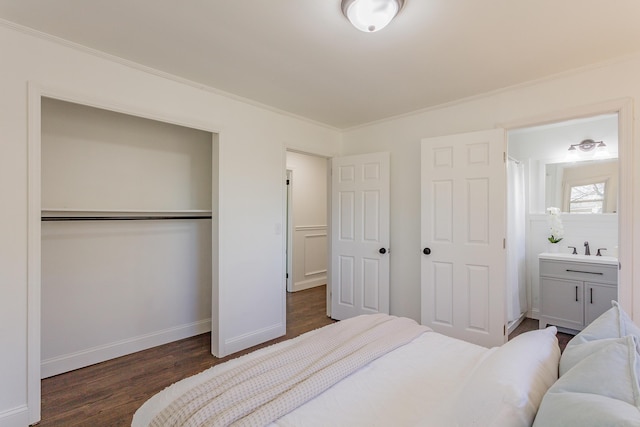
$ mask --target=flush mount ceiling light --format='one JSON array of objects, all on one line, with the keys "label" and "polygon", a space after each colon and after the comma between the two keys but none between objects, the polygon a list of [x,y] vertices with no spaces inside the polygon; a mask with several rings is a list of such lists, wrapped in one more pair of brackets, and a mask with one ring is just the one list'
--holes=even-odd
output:
[{"label": "flush mount ceiling light", "polygon": [[353,25],[358,29],[364,32],[373,32],[378,31],[387,26],[403,7],[404,0],[342,0],[342,12]]}]

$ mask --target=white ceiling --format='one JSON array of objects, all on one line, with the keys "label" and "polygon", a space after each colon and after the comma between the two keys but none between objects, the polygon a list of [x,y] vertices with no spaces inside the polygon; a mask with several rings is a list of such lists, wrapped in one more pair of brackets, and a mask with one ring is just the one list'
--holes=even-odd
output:
[{"label": "white ceiling", "polygon": [[384,30],[374,33],[362,33],[351,26],[341,13],[339,0],[0,0],[0,18],[29,27],[250,100],[341,129],[347,128],[472,96],[640,51],[640,0],[408,0],[397,18]]}]

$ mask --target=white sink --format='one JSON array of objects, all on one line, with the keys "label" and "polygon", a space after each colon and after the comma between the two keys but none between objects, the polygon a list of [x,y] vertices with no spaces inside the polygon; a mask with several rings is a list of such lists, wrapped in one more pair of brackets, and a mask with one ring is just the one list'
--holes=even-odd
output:
[{"label": "white sink", "polygon": [[581,255],[577,254],[576,255],[567,253],[547,253],[549,252],[539,254],[539,258],[554,260],[570,261],[575,262],[595,263],[600,264],[618,265],[618,261],[617,257],[609,256]]}]

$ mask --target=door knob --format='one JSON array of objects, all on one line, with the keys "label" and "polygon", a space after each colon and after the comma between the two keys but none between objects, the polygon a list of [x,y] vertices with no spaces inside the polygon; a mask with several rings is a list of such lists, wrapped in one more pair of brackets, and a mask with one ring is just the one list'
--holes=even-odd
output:
[{"label": "door knob", "polygon": [[423,250],[423,254],[428,255],[430,255],[431,251],[431,249],[429,248],[424,248]]},{"label": "door knob", "polygon": [[384,248],[380,248],[379,251],[380,254],[384,254],[388,251]]}]

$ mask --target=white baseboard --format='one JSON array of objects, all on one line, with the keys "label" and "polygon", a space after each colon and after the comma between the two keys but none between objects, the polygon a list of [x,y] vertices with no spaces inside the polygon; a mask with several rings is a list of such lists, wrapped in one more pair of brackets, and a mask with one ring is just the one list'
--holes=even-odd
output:
[{"label": "white baseboard", "polygon": [[24,427],[29,425],[28,418],[28,409],[26,405],[11,409],[0,412],[0,427]]},{"label": "white baseboard", "polygon": [[52,358],[41,361],[41,377],[45,378],[98,363],[115,358],[175,341],[211,331],[211,319],[206,319],[200,321],[123,340]]},{"label": "white baseboard", "polygon": [[326,274],[322,276],[317,278],[296,282],[293,285],[293,292],[295,292],[323,285],[327,283],[327,279]]},{"label": "white baseboard", "polygon": [[507,333],[508,335],[512,333],[523,321],[525,318],[526,313],[522,313],[518,318],[508,324],[508,328]]},{"label": "white baseboard", "polygon": [[235,337],[225,341],[225,349],[224,353],[218,357],[223,357],[265,342],[279,337],[286,334],[286,325],[280,324],[269,326],[242,336]]}]

